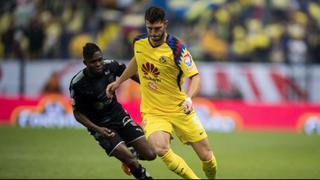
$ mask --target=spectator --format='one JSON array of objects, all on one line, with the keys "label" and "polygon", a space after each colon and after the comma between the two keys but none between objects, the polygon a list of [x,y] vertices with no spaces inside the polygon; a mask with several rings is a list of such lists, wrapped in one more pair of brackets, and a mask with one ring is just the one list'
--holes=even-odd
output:
[{"label": "spectator", "polygon": [[25,32],[27,39],[28,37],[29,42],[29,46],[28,51],[31,59],[35,59],[40,58],[42,57],[42,53],[45,37],[44,30],[42,25],[39,19],[35,18],[33,19],[32,19],[31,23]]},{"label": "spectator", "polygon": [[13,21],[11,21],[9,28],[2,34],[1,39],[2,43],[4,46],[4,57],[5,59],[10,58],[14,57],[13,56],[13,50],[14,40],[15,26]]},{"label": "spectator", "polygon": [[295,0],[280,0],[238,1],[229,0],[219,1],[204,1],[190,0],[182,1],[176,0],[164,1],[144,0],[136,1],[128,0],[94,1],[82,0],[56,1],[44,0],[40,1],[34,0],[9,0],[1,2],[0,13],[0,35],[3,48],[3,58],[17,58],[12,51],[12,43],[15,32],[22,29],[29,41],[23,43],[23,47],[26,47],[31,58],[57,58],[68,59],[75,56],[68,53],[73,39],[83,34],[87,34],[102,47],[103,52],[111,52],[111,56],[118,59],[129,59],[131,51],[132,37],[140,33],[143,26],[141,22],[142,12],[147,6],[156,5],[163,7],[171,16],[169,32],[175,34],[185,42],[191,50],[195,59],[203,61],[246,62],[297,63],[320,63],[320,40],[320,1],[311,0],[307,1]]}]

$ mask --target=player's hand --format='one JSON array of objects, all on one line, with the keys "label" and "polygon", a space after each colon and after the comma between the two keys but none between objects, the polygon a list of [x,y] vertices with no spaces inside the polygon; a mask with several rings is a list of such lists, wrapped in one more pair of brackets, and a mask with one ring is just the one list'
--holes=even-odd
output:
[{"label": "player's hand", "polygon": [[118,81],[117,80],[113,82],[108,85],[106,89],[106,93],[108,98],[112,98],[115,91],[120,85]]},{"label": "player's hand", "polygon": [[110,129],[103,127],[102,126],[99,130],[99,132],[103,137],[108,139],[114,137],[115,136],[115,132],[114,132]]},{"label": "player's hand", "polygon": [[187,97],[189,98],[186,98],[186,99],[182,104],[181,106],[184,108],[184,112],[185,114],[189,114],[193,111],[193,107],[191,98]]}]

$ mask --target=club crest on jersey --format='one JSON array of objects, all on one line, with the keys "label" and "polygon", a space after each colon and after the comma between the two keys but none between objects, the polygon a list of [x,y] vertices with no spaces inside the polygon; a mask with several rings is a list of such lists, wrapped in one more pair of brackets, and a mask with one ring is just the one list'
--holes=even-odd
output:
[{"label": "club crest on jersey", "polygon": [[163,56],[161,56],[159,60],[159,62],[163,64],[167,63],[167,57]]},{"label": "club crest on jersey", "polygon": [[185,54],[183,57],[185,66],[186,65],[187,66],[191,66],[192,64],[192,59],[189,53]]}]

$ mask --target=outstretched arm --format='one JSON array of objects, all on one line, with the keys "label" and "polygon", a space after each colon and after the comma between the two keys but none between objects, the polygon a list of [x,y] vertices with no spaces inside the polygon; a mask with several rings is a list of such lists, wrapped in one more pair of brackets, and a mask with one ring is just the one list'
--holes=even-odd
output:
[{"label": "outstretched arm", "polygon": [[201,81],[200,76],[198,73],[190,78],[191,79],[187,94],[187,98],[186,99],[183,103],[182,105],[184,108],[184,110],[185,114],[189,114],[193,109],[192,104],[192,100],[190,99],[194,97],[199,93],[200,89],[200,83]]},{"label": "outstretched arm", "polygon": [[119,87],[121,83],[134,76],[137,72],[137,64],[135,58],[133,57],[129,63],[127,67],[120,77],[115,81],[111,83],[107,86],[106,92],[108,97],[111,98],[113,95],[116,89]]},{"label": "outstretched arm", "polygon": [[119,85],[123,82],[132,77],[137,73],[137,64],[135,58],[133,57],[130,61],[127,67],[123,73],[122,74],[117,81],[119,82]]}]

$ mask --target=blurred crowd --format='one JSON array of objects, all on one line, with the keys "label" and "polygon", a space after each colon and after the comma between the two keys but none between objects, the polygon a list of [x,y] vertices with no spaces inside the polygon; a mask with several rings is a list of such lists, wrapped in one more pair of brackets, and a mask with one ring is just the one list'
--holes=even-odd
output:
[{"label": "blurred crowd", "polygon": [[225,62],[260,62],[298,64],[320,63],[320,0],[314,0],[66,0],[8,0],[0,2],[0,59],[14,59],[23,57],[28,60],[49,59],[80,59],[83,45],[88,41],[94,41],[102,48],[106,57],[125,60],[130,59],[132,52],[131,44],[134,37],[139,34],[145,32],[144,23],[144,10],[151,5],[160,6],[166,10],[169,21],[168,32],[180,38],[190,49],[194,58],[200,61]]}]

